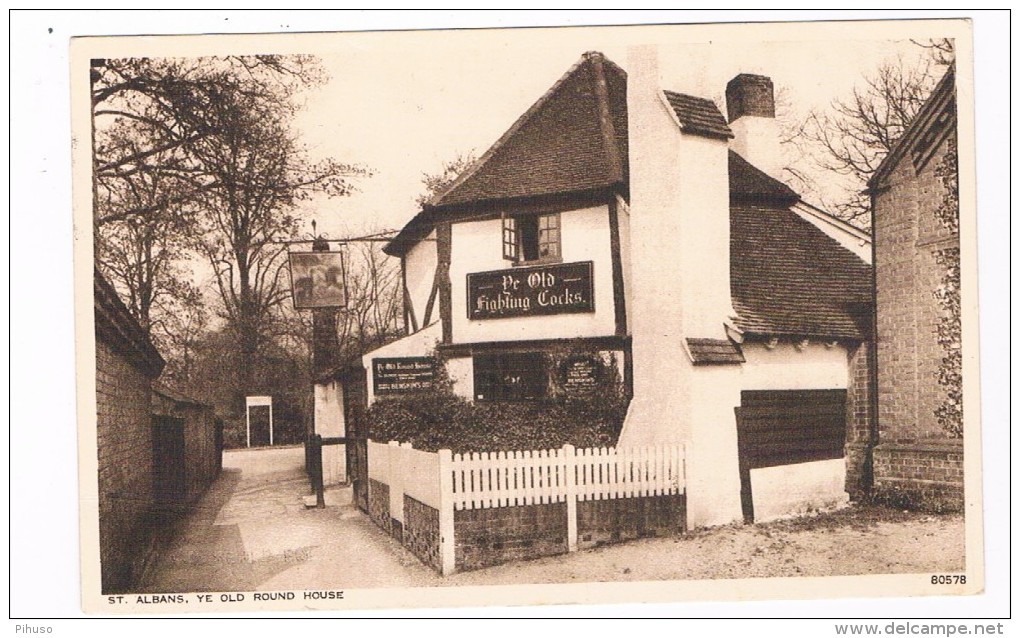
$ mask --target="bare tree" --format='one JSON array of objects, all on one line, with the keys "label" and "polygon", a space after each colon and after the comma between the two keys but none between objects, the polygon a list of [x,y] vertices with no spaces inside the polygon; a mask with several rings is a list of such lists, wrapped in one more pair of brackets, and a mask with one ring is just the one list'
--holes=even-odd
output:
[{"label": "bare tree", "polygon": [[353,187],[351,178],[367,174],[363,169],[331,160],[312,163],[287,126],[290,113],[276,111],[268,115],[247,107],[245,97],[241,95],[241,103],[221,114],[219,122],[222,132],[197,144],[194,153],[218,185],[206,193],[202,218],[203,234],[200,247],[214,269],[215,280],[230,328],[237,339],[241,385],[246,388],[254,378],[255,359],[273,316],[272,311],[287,298],[289,291],[286,275],[285,245],[278,241],[292,238],[297,234],[299,221],[294,212],[296,204],[318,193],[333,196],[348,195]]},{"label": "bare tree", "polygon": [[416,197],[415,201],[419,208],[424,207],[434,196],[442,191],[477,161],[473,150],[465,153],[458,153],[454,159],[444,162],[441,171],[434,174],[422,172],[422,180],[425,190]]},{"label": "bare tree", "polygon": [[161,351],[167,359],[167,366],[163,373],[176,387],[193,392],[195,388],[197,362],[200,345],[210,326],[210,313],[196,287],[190,295],[173,298],[173,306],[161,313],[161,318],[151,326],[151,332]]},{"label": "bare tree", "polygon": [[[95,218],[96,226],[137,215],[144,215],[178,203],[217,184],[205,178],[192,153],[195,143],[222,132],[216,115],[242,95],[251,96],[248,107],[267,113],[287,107],[297,90],[324,82],[324,77],[314,57],[303,55],[261,55],[244,57],[94,59],[91,64],[93,135],[93,174],[95,191],[100,191],[112,182],[141,173],[162,174],[164,185],[173,180],[179,182],[176,188],[166,190],[161,197],[142,205],[109,209],[102,205],[105,200],[97,192]],[[133,125],[130,138],[117,132],[127,124]]]},{"label": "bare tree", "polygon": [[290,239],[297,231],[296,204],[316,194],[341,197],[352,191],[352,178],[368,174],[363,168],[329,159],[313,162],[291,128],[301,91],[325,81],[315,57],[295,55],[207,58],[94,60],[92,66],[94,216],[101,266],[118,269],[114,277],[129,293],[146,325],[153,324],[149,314],[162,286],[184,298],[189,291],[180,272],[174,270],[174,259],[184,257],[184,245],[196,249],[212,266],[228,333],[235,337],[240,391],[247,391],[255,376],[256,354],[265,342],[275,309],[286,296],[282,239]]},{"label": "bare tree", "polygon": [[910,65],[901,58],[882,64],[874,74],[865,77],[848,98],[833,101],[827,111],[813,111],[793,136],[813,147],[811,154],[818,168],[846,179],[842,195],[826,204],[839,216],[863,228],[870,228],[870,202],[865,190],[866,183],[921,108],[944,71],[944,65],[951,63],[952,41],[940,40],[923,45],[934,54]]},{"label": "bare tree", "polygon": [[360,355],[370,349],[400,336],[399,321],[402,301],[399,263],[383,254],[375,242],[356,242],[344,246],[345,261],[349,266],[346,280],[348,305],[339,313],[337,326],[342,358],[347,358]]}]

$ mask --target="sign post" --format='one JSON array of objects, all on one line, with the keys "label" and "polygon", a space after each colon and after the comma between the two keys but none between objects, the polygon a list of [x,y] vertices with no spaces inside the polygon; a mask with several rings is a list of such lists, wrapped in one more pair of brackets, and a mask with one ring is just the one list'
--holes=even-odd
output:
[{"label": "sign post", "polygon": [[251,407],[265,406],[269,407],[269,445],[273,446],[273,423],[272,400],[272,396],[246,396],[246,423],[247,447],[251,448],[250,412]]}]

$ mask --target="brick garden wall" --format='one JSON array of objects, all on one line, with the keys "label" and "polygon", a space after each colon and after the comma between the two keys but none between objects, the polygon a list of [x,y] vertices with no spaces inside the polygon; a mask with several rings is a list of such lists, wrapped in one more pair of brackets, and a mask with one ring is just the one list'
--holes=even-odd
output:
[{"label": "brick garden wall", "polygon": [[[503,475],[503,492],[490,497],[493,477],[508,467],[475,467],[481,459],[463,460],[442,449],[438,454],[419,451],[405,444],[369,442],[368,513],[372,521],[428,565],[443,574],[478,569],[504,563],[561,554],[581,548],[647,536],[664,536],[682,532],[686,526],[686,495],[672,493],[682,486],[682,450],[677,446],[657,450],[654,458],[627,451],[592,457],[593,450],[577,456],[569,445],[559,452],[541,451],[533,474],[514,468],[515,486],[522,493],[512,496],[506,490],[509,480]],[[588,471],[594,458],[599,467],[611,467],[622,458],[621,476],[631,476],[624,484],[603,482],[604,494],[662,494],[581,501],[595,485],[596,474]],[[542,468],[557,468],[578,458],[578,486],[566,481],[570,473],[552,473]],[[535,503],[540,498],[547,501],[554,496],[565,500],[555,503]],[[487,484],[490,492],[467,492]],[[506,464],[506,459],[495,458],[488,461]],[[638,468],[633,476],[627,474],[632,466]],[[534,490],[547,490],[542,497]],[[526,477],[536,478],[533,486]]]},{"label": "brick garden wall", "polygon": [[403,522],[393,517],[390,508],[390,486],[374,479],[369,479],[368,494],[368,511],[370,519],[388,534],[394,538],[426,564],[441,572],[442,567],[441,556],[439,511],[405,494],[403,496]]},{"label": "brick garden wall", "polygon": [[368,512],[371,519],[377,525],[389,534],[393,535],[393,529],[392,520],[389,507],[389,486],[374,479],[369,479],[368,492]]},{"label": "brick garden wall", "polygon": [[930,505],[962,502],[962,447],[960,438],[939,421],[935,413],[947,402],[948,390],[939,381],[947,351],[938,341],[938,325],[947,314],[934,294],[946,277],[946,266],[938,263],[939,254],[960,247],[956,230],[939,220],[935,211],[945,203],[946,189],[936,170],[950,149],[951,138],[945,141],[918,174],[907,153],[884,181],[887,188],[875,195],[875,227],[877,303],[878,430],[879,448],[874,451],[874,482],[877,491],[887,494],[896,486],[923,500],[915,504],[923,507],[926,493],[938,497]]},{"label": "brick garden wall", "polygon": [[947,441],[905,444],[881,444],[874,451],[875,477],[875,491],[878,498],[896,506],[907,507],[914,506],[935,511],[961,511],[964,504],[964,491],[963,448],[959,443]]},{"label": "brick garden wall", "polygon": [[864,342],[850,355],[849,378],[847,397],[847,421],[845,453],[847,467],[846,476],[846,490],[852,499],[859,500],[868,494],[872,485],[873,471],[872,454],[874,421],[873,410],[873,379],[871,374],[869,358],[873,355],[874,349]]},{"label": "brick garden wall", "polygon": [[102,588],[104,592],[121,591],[132,583],[141,569],[145,554],[144,542],[148,537],[147,516],[153,503],[152,490],[151,390],[149,378],[102,341],[97,340],[96,353],[99,523],[102,572]]},{"label": "brick garden wall", "polygon": [[587,548],[600,544],[653,536],[669,536],[685,530],[685,495],[668,495],[619,499],[582,501],[578,503],[578,547]]},{"label": "brick garden wall", "polygon": [[423,503],[409,496],[404,495],[404,506],[403,545],[425,563],[438,571],[442,571],[440,536],[440,523],[438,510]]},{"label": "brick garden wall", "polygon": [[567,503],[546,504],[454,511],[455,542],[455,564],[457,570],[472,570],[512,561],[566,553],[567,549]]}]

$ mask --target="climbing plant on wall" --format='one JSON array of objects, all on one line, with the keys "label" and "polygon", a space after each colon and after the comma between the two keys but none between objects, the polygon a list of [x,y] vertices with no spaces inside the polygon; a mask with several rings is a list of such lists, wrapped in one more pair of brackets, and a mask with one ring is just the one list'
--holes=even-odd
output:
[{"label": "climbing plant on wall", "polygon": [[[942,312],[936,327],[937,340],[943,352],[938,371],[938,383],[946,390],[945,398],[935,410],[935,415],[940,426],[952,437],[962,437],[963,419],[962,392],[962,343],[960,275],[960,251],[957,246],[936,251],[934,255],[937,264],[944,269],[940,283],[933,294]],[[943,188],[943,199],[934,214],[944,228],[955,235],[959,230],[959,199],[956,136],[950,136],[945,154],[935,169],[935,174],[939,179]]]},{"label": "climbing plant on wall", "polygon": [[954,234],[958,232],[959,224],[959,197],[958,174],[958,160],[957,145],[955,136],[950,136],[947,141],[947,150],[935,169],[935,175],[942,185],[944,194],[941,202],[935,213],[936,217],[942,226]]}]

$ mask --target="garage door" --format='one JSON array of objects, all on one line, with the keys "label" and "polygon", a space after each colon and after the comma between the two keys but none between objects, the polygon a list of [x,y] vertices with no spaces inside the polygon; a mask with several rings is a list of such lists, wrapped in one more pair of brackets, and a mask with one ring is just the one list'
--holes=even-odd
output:
[{"label": "garage door", "polygon": [[787,391],[744,391],[741,395],[741,407],[737,409],[738,442],[742,500],[745,521],[753,521],[753,511],[750,478],[750,470],[754,469],[810,462],[843,457],[846,429],[846,406],[847,396],[845,390],[791,390]]}]

